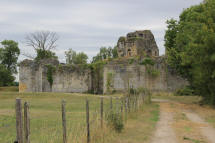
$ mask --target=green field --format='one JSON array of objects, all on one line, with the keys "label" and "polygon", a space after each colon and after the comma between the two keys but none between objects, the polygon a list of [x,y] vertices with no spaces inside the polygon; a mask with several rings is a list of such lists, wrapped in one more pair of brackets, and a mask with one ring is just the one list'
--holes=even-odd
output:
[{"label": "green field", "polygon": [[[62,133],[61,110],[61,102],[63,98],[66,102],[66,112],[67,126],[68,138],[69,142],[81,142],[81,138],[85,135],[86,127],[86,119],[85,104],[86,98],[89,99],[90,107],[91,130],[96,132],[99,128],[97,126],[98,118],[99,113],[100,97],[95,95],[81,94],[44,93],[28,93],[22,94],[14,92],[0,92],[0,143],[9,143],[13,142],[16,138],[15,117],[15,98],[21,98],[23,103],[26,101],[30,104],[30,123],[31,132],[30,139],[32,143],[39,143],[37,142],[46,143],[46,142],[53,143],[58,143],[62,142]],[[104,97],[104,111],[109,109],[110,102],[109,98]]]},{"label": "green field", "polygon": [[[141,142],[143,138],[145,142],[149,141],[154,129],[156,122],[152,119],[158,118],[158,114],[151,114],[154,113],[158,113],[157,104],[148,104],[142,105],[138,112],[129,114],[128,117],[127,123],[125,124],[125,128],[121,134],[117,133],[106,124],[105,123],[103,129],[101,129],[100,124],[100,100],[102,95],[81,94],[77,93],[21,93],[15,92],[14,87],[9,87],[5,88],[1,88],[0,95],[0,143],[10,143],[16,140],[16,130],[15,107],[15,102],[16,98],[22,98],[22,105],[26,102],[28,102],[30,106],[30,139],[31,143],[62,143],[63,139],[62,134],[62,122],[61,103],[63,99],[66,101],[66,111],[67,129],[68,143],[81,143],[86,142],[86,99],[90,100],[89,101],[90,109],[90,118],[91,140],[92,143],[104,143],[124,141],[123,139],[131,140],[128,138],[138,137],[140,142]],[[112,95],[113,99],[113,110],[120,110],[120,102],[116,97],[122,97],[122,94],[115,94],[117,95]],[[110,111],[110,95],[103,96],[104,102],[104,112],[107,113]],[[144,134],[143,136],[141,132],[136,132],[136,126],[143,126],[142,130]]]}]

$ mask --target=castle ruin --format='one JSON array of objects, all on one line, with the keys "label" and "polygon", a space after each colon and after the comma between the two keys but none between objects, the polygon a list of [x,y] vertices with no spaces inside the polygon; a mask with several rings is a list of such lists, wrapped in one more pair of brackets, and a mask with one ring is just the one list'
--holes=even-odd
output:
[{"label": "castle ruin", "polygon": [[[187,85],[189,83],[187,81],[179,76],[170,68],[169,68],[165,62],[165,56],[159,56],[159,51],[153,35],[150,30],[146,30],[142,31],[139,31],[128,33],[126,37],[120,37],[117,43],[117,49],[119,58],[108,61],[105,65],[96,72],[92,71],[92,69],[88,67],[81,66],[75,65],[69,65],[61,64],[56,60],[50,59],[39,61],[25,60],[20,63],[19,74],[19,92],[76,92],[82,93],[87,92],[96,93],[100,93],[121,92],[130,88],[146,88],[152,91],[160,91],[171,92],[181,88]],[[47,75],[49,69],[47,65],[55,67],[52,75],[51,76],[53,81],[52,85],[48,80]],[[148,65],[143,62],[147,58],[152,60],[154,64]]]},{"label": "castle ruin", "polygon": [[151,57],[158,57],[159,55],[159,50],[156,43],[153,35],[151,31],[149,30],[145,30],[143,31],[139,31],[128,33],[126,37],[120,37],[118,41],[117,46],[118,56],[121,57],[129,57],[140,56],[147,55]]}]

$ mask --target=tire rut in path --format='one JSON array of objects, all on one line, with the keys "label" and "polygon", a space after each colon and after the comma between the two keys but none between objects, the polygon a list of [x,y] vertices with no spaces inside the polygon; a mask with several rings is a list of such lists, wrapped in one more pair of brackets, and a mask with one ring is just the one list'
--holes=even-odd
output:
[{"label": "tire rut in path", "polygon": [[202,135],[206,137],[210,143],[215,143],[215,129],[213,128],[207,123],[198,115],[197,114],[186,111],[184,112],[190,121],[203,125],[199,128],[200,130]]},{"label": "tire rut in path", "polygon": [[157,124],[156,129],[154,136],[152,140],[152,143],[177,143],[177,141],[174,131],[171,126],[171,124],[173,121],[173,116],[170,110],[166,110],[166,106],[168,106],[168,103],[160,103],[160,118]]}]

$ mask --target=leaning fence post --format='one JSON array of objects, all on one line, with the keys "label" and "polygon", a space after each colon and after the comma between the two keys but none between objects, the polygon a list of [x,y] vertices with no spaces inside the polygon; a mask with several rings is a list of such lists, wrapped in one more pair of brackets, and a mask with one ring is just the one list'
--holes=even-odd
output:
[{"label": "leaning fence post", "polygon": [[126,97],[124,102],[125,108],[124,106],[125,111],[124,109],[125,113],[125,121],[127,121],[127,105],[128,101],[127,103],[128,98]]},{"label": "leaning fence post", "polygon": [[66,114],[65,107],[66,103],[63,99],[62,102],[62,119],[63,133],[63,143],[67,143],[67,133],[66,130],[67,132],[66,125]]},{"label": "leaning fence post", "polygon": [[16,101],[16,127],[17,139],[18,143],[24,143],[23,140],[23,127],[22,112],[22,108],[21,99],[17,98]]},{"label": "leaning fence post", "polygon": [[25,102],[24,105],[24,123],[25,137],[25,143],[30,143],[30,119],[29,110],[29,106],[27,102]]},{"label": "leaning fence post", "polygon": [[110,106],[111,112],[113,108],[112,97],[110,99]]},{"label": "leaning fence post", "polygon": [[86,116],[87,130],[87,143],[90,143],[90,129],[89,116],[89,102],[87,98],[86,101]]},{"label": "leaning fence post", "polygon": [[123,102],[124,104],[123,99],[125,98],[121,98],[121,115],[123,120]]},{"label": "leaning fence post", "polygon": [[101,104],[100,107],[101,105],[100,109],[101,119],[101,128],[103,128],[103,97],[101,97]]},{"label": "leaning fence post", "polygon": [[126,98],[128,99],[127,102],[128,112],[130,112],[130,97]]},{"label": "leaning fence post", "polygon": [[134,101],[135,105],[135,111],[137,111],[138,105],[137,106],[138,102],[137,104],[138,98],[137,100],[137,95],[135,93],[135,103]]}]

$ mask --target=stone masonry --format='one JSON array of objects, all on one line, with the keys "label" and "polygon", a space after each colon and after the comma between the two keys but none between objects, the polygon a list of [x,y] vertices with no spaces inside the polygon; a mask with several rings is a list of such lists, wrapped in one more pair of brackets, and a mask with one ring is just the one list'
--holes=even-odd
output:
[{"label": "stone masonry", "polygon": [[[58,60],[51,59],[43,60],[39,62],[34,61],[30,60],[25,60],[20,63],[19,80],[19,91],[22,92],[78,92],[109,93],[109,89],[111,88],[111,91],[123,91],[129,88],[146,88],[152,91],[164,91],[171,92],[181,88],[187,85],[189,83],[187,81],[179,76],[170,68],[166,65],[165,60],[165,56],[160,57],[158,48],[153,35],[150,30],[145,30],[143,31],[139,31],[128,33],[126,37],[120,37],[117,44],[117,49],[119,58],[108,62],[99,72],[102,76],[97,76],[98,73],[92,72],[92,69],[88,67],[82,67],[75,65],[71,65],[59,64]],[[52,66],[56,68],[52,76],[53,80],[52,87],[47,78],[47,64]],[[151,58],[156,64],[149,66],[139,63],[146,58]],[[99,77],[100,79],[94,78]]]},{"label": "stone masonry", "polygon": [[126,57],[143,56],[147,56],[154,57],[159,56],[159,51],[153,35],[151,31],[149,30],[145,30],[143,31],[139,31],[128,33],[126,37],[120,37],[117,44],[117,49],[119,57]]}]

